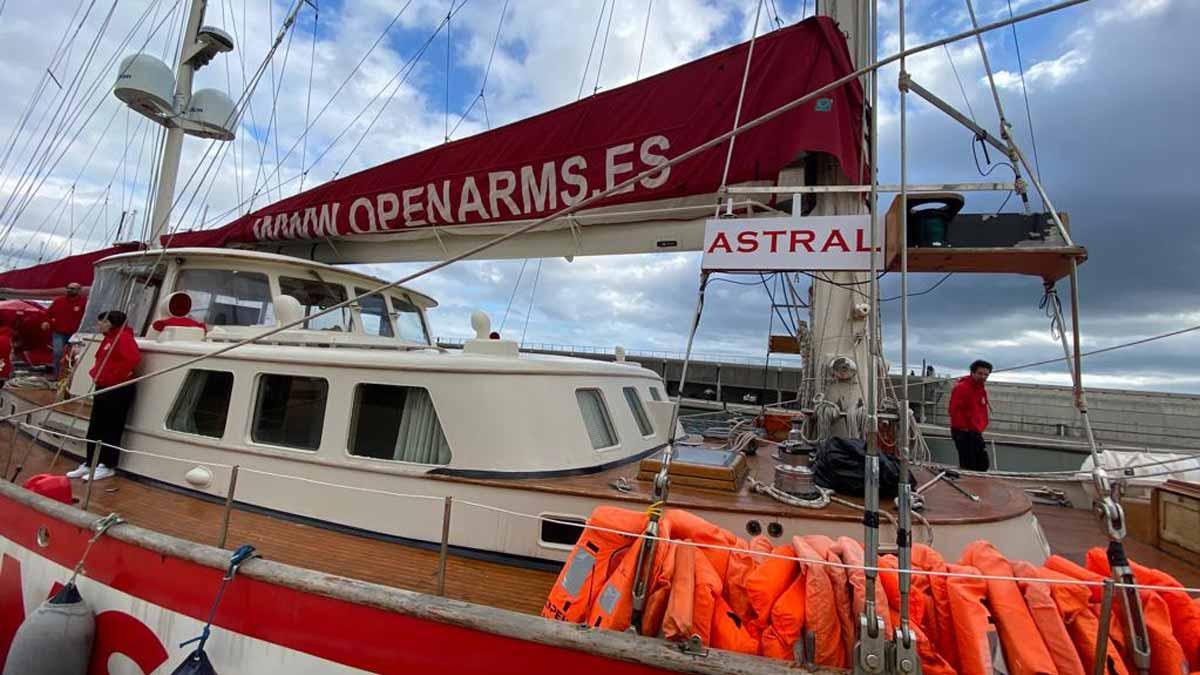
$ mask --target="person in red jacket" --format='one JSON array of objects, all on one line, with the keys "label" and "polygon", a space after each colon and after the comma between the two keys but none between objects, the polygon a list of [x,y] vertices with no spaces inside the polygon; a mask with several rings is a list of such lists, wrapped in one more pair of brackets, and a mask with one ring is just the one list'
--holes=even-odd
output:
[{"label": "person in red jacket", "polygon": [[951,433],[959,456],[960,467],[967,470],[988,471],[990,464],[982,435],[989,423],[989,401],[985,383],[993,368],[991,364],[983,360],[975,360],[970,367],[970,374],[959,379],[950,396],[949,409]]},{"label": "person in red jacket", "polygon": [[13,334],[11,328],[0,322],[0,388],[11,377],[13,370]]},{"label": "person in red jacket", "polygon": [[[98,393],[93,397],[91,414],[86,436],[89,440],[87,447],[87,461],[65,475],[71,478],[87,478],[90,464],[95,453],[100,452],[94,478],[98,480],[113,476],[120,460],[120,452],[118,448],[121,444],[127,418],[135,396],[135,385],[127,385],[114,390]],[[98,391],[121,384],[133,378],[135,369],[142,356],[131,329],[125,325],[127,316],[121,311],[110,310],[99,314],[99,327],[104,336],[99,346],[93,367],[89,372]]]},{"label": "person in red jacket", "polygon": [[52,332],[53,356],[53,372],[56,379],[60,376],[60,366],[63,354],[71,336],[78,330],[83,317],[86,301],[82,295],[80,284],[72,282],[66,286],[66,294],[55,298],[49,307],[47,313],[47,319],[42,325],[42,330]]}]

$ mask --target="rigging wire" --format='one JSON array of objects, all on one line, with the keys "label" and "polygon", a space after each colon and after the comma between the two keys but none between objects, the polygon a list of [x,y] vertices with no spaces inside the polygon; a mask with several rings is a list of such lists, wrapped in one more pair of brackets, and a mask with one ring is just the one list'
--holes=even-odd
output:
[{"label": "rigging wire", "polygon": [[529,259],[527,257],[522,263],[521,267],[508,302],[500,327],[500,332],[503,333],[514,300],[518,290]]},{"label": "rigging wire", "polygon": [[449,125],[451,64],[452,42],[451,21],[454,11],[454,0],[450,0],[450,6],[447,14],[445,18],[446,38],[447,52],[446,50],[445,85],[444,130],[444,142],[448,142],[450,134]]},{"label": "rigging wire", "polygon": [[582,98],[582,92],[585,85],[588,73],[590,69],[590,64],[596,42],[598,38],[600,27],[603,20],[608,0],[603,0],[601,9],[598,18],[592,42],[588,54],[577,97],[577,101]]},{"label": "rigging wire", "polygon": [[610,35],[613,18],[615,11],[617,0],[613,0],[609,12],[609,17],[605,32],[605,36],[603,41],[598,63],[597,70],[593,92],[593,95],[597,94],[600,87],[600,81],[602,68],[606,52],[607,43]]},{"label": "rigging wire", "polygon": [[[911,298],[925,295],[934,291],[953,275],[953,273],[947,273],[940,279],[930,287],[922,291],[908,294],[907,297]],[[899,295],[882,299],[878,302],[888,302],[900,299],[902,296]]]},{"label": "rigging wire", "polygon": [[783,27],[785,23],[780,16],[775,0],[770,0],[771,7],[774,15],[774,21],[777,27]]},{"label": "rigging wire", "polygon": [[637,68],[635,76],[635,80],[640,80],[640,74],[643,64],[646,43],[653,4],[653,0],[647,0],[647,9],[646,16]]},{"label": "rigging wire", "polygon": [[[1080,353],[1081,357],[1091,356],[1140,345],[1200,330],[1200,324],[1186,328],[1103,348]],[[992,372],[1006,372],[1020,370],[1038,366],[1061,362],[1067,360],[1065,356],[1056,358],[996,369]]]},{"label": "rigging wire", "polygon": [[975,114],[972,107],[964,85],[961,79],[950,51],[948,45],[943,45],[944,51],[948,60],[964,101],[969,113],[970,119],[978,125]]},{"label": "rigging wire", "polygon": [[[317,41],[317,35],[319,20],[319,8],[314,7],[314,11],[308,87],[306,94],[305,119],[302,135],[301,170],[301,176],[299,190],[303,192],[304,181],[308,170],[307,165],[308,125],[311,111],[312,89]],[[282,190],[282,182],[278,186]]]},{"label": "rigging wire", "polygon": [[450,131],[448,136],[453,136],[459,127],[473,109],[476,103],[482,103],[487,126],[490,130],[490,122],[487,118],[485,98],[485,90],[501,35],[505,15],[510,0],[505,0],[500,15],[494,40],[481,83],[479,93],[473,100]]},{"label": "rigging wire", "polygon": [[530,318],[534,309],[536,293],[544,258],[539,258],[532,285],[529,304],[525,319],[520,345],[524,345]]},{"label": "rigging wire", "polygon": [[[1038,179],[1042,179],[1035,134],[1023,65],[1018,34],[1015,23],[1010,26],[1012,32],[1018,65],[1024,101],[1030,133],[1030,137],[1035,168]],[[1010,18],[1014,16],[1011,0],[1007,0],[1007,4]],[[1045,210],[1044,199],[1043,201],[1043,210]]]}]

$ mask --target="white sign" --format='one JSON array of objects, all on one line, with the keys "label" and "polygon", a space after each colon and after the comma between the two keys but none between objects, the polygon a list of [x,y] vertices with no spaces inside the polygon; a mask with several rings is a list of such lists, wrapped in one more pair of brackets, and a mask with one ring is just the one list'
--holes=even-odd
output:
[{"label": "white sign", "polygon": [[[870,215],[849,215],[845,216],[790,216],[767,218],[714,219],[706,222],[702,268],[709,271],[822,270],[851,271],[870,270]],[[877,237],[878,265],[884,264],[882,222]]]}]

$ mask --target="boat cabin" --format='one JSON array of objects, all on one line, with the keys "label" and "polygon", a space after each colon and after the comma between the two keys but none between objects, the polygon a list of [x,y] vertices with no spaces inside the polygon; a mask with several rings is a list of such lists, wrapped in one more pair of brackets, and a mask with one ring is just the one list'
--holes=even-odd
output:
[{"label": "boat cabin", "polygon": [[[247,456],[263,457],[264,469],[279,460],[386,473],[436,473],[494,477],[552,475],[593,471],[641,458],[665,444],[671,409],[661,377],[635,363],[616,363],[520,353],[516,342],[490,338],[490,320],[478,311],[472,320],[477,336],[460,350],[443,349],[433,343],[425,311],[438,303],[422,293],[401,286],[318,317],[319,311],[387,284],[384,280],[350,270],[274,254],[220,249],[179,249],[116,255],[98,263],[77,350],[79,358],[70,389],[77,394],[90,390],[98,313],[108,309],[123,309],[144,353],[138,375],[177,368],[139,383],[125,444],[202,462],[247,465]],[[169,316],[169,296],[185,292],[192,303],[188,315],[206,328],[170,326],[155,331],[154,322]],[[154,477],[178,484],[185,479],[181,468],[135,456],[125,468],[143,466]],[[229,350],[231,344],[303,319],[301,324]]]}]

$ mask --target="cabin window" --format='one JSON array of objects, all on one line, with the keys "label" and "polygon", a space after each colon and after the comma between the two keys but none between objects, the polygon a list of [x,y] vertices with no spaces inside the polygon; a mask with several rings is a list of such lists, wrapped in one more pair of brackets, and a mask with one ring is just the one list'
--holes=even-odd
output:
[{"label": "cabin window", "polygon": [[176,285],[176,291],[187,291],[194,305],[189,316],[210,326],[254,326],[275,324],[275,316],[267,274],[234,270],[202,269],[185,269],[180,272]]},{"label": "cabin window", "polygon": [[98,314],[108,310],[121,310],[127,314],[127,324],[136,335],[144,335],[148,318],[158,302],[159,292],[165,271],[165,265],[143,262],[110,264],[96,270],[79,333],[98,333]]},{"label": "cabin window", "polygon": [[648,436],[653,434],[653,428],[637,391],[634,387],[624,387],[623,391],[625,399],[631,410],[635,419],[640,432],[644,436]]},{"label": "cabin window", "polygon": [[423,321],[420,308],[408,299],[400,296],[392,296],[393,315],[399,334],[399,339],[424,344],[429,344],[430,340]]},{"label": "cabin window", "polygon": [[662,401],[663,399],[660,390],[656,387],[651,386],[649,389],[652,400],[657,401]]},{"label": "cabin window", "polygon": [[[384,296],[376,293],[362,298],[359,302],[363,333],[367,335],[386,337],[393,337],[394,334],[391,321]],[[355,288],[355,296],[362,296],[367,293],[369,289]]]},{"label": "cabin window", "polygon": [[232,392],[234,377],[231,372],[200,370],[189,370],[166,421],[167,429],[217,438],[222,437],[225,429],[229,403]]},{"label": "cabin window", "polygon": [[539,520],[540,524],[539,543],[548,548],[554,548],[564,550],[571,550],[582,536],[586,519],[576,516],[548,513],[541,513]]},{"label": "cabin window", "polygon": [[[346,291],[343,286],[315,279],[304,279],[280,276],[279,281],[281,293],[295,298],[303,308],[305,317],[309,317],[329,307],[347,301]],[[302,327],[309,330],[349,332],[351,328],[351,309],[348,305],[335,310],[306,320]]]},{"label": "cabin window", "polygon": [[356,388],[350,439],[350,454],[361,457],[426,464],[446,464],[450,462],[451,453],[439,419],[428,391],[420,387],[373,384],[359,384]]},{"label": "cabin window", "polygon": [[328,382],[323,378],[270,374],[260,376],[252,427],[252,438],[255,442],[307,450],[317,450],[320,445],[328,393]]},{"label": "cabin window", "polygon": [[618,444],[618,439],[602,393],[599,389],[581,389],[576,391],[576,395],[584,423],[594,449],[601,449],[610,448]]}]

